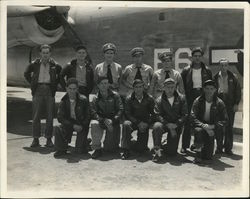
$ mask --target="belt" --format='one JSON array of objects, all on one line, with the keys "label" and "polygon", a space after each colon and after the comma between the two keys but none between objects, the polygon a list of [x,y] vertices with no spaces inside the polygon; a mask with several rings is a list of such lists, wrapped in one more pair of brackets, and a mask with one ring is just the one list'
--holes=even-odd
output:
[{"label": "belt", "polygon": [[38,85],[45,85],[50,86],[52,84],[48,83],[38,83]]}]

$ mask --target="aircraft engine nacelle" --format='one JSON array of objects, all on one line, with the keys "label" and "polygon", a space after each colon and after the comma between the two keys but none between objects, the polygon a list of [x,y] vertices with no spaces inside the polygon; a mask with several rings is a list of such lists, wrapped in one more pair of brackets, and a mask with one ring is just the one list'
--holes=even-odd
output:
[{"label": "aircraft engine nacelle", "polygon": [[41,11],[31,15],[18,16],[12,17],[8,17],[8,28],[7,26],[8,34],[7,33],[8,40],[8,47],[12,47],[14,46],[21,45],[34,46],[42,44],[51,44],[55,42],[60,39],[64,32],[64,29],[62,23],[61,17],[62,14],[66,17],[68,10],[60,8],[60,9],[54,7],[46,10]]}]

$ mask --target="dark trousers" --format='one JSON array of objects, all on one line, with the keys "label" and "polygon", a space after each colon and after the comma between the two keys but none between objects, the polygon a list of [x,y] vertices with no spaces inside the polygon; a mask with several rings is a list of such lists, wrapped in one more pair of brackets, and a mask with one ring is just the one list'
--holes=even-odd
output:
[{"label": "dark trousers", "polygon": [[214,151],[214,136],[209,136],[207,132],[204,129],[197,127],[195,128],[194,129],[195,142],[196,150],[196,156],[203,159],[212,159],[212,158]]},{"label": "dark trousers", "polygon": [[201,95],[202,90],[192,89],[189,99],[187,99],[188,111],[188,116],[184,125],[184,129],[182,137],[182,148],[184,148],[185,149],[190,147],[191,135],[191,127],[190,114],[193,103],[196,98]]},{"label": "dark trousers", "polygon": [[119,149],[120,137],[120,123],[117,123],[113,124],[113,132],[109,132],[103,123],[98,123],[100,122],[96,120],[92,120],[91,123],[91,129],[92,145],[92,149],[94,150],[101,149],[102,143],[101,143],[105,129],[106,131],[106,133],[105,138],[103,143],[104,147],[104,150],[112,152],[113,151],[115,151]]},{"label": "dark trousers", "polygon": [[149,133],[149,127],[144,131],[146,132],[140,132],[137,125],[132,123],[131,121],[127,120],[125,120],[122,127],[122,135],[121,144],[121,148],[126,149],[130,149],[131,147],[131,140],[132,136],[131,135],[133,131],[137,130],[137,134],[136,149],[140,150],[144,150],[147,149]]},{"label": "dark trousers", "polygon": [[[67,128],[61,125],[56,127],[55,128],[55,149],[58,151],[66,151],[68,147],[68,144],[69,142],[70,144],[73,133],[74,130],[71,128]],[[87,144],[88,128],[86,127],[85,126],[81,132],[77,132],[76,142],[75,143],[75,147],[78,151],[85,150],[86,150]]]},{"label": "dark trousers", "polygon": [[225,151],[229,151],[232,150],[233,146],[233,127],[235,115],[235,112],[233,111],[233,107],[227,107],[226,106],[229,120],[229,122],[226,128],[225,132],[225,136],[224,145]]},{"label": "dark trousers", "polygon": [[229,121],[224,134],[224,145],[225,151],[229,151],[232,150],[233,146],[233,127],[235,115],[235,112],[233,110],[233,106],[228,99],[228,94],[220,93],[218,95],[224,102],[225,103],[228,116]]},{"label": "dark trousers", "polygon": [[153,127],[153,133],[152,131],[153,137],[153,139],[154,149],[158,150],[158,149],[162,148],[162,135],[167,132],[168,132],[167,138],[167,142],[165,151],[167,155],[176,155],[177,153],[178,146],[181,132],[182,130],[182,128],[176,128],[177,135],[174,138],[171,134],[169,129],[164,125],[160,122],[156,122]]},{"label": "dark trousers", "polygon": [[49,85],[41,85],[39,84],[33,97],[32,102],[32,108],[33,112],[32,116],[33,120],[32,127],[32,134],[34,138],[38,138],[41,137],[41,122],[42,114],[45,110],[46,112],[46,123],[45,136],[46,138],[50,138],[52,137],[53,129],[53,117],[55,109],[55,98],[51,95],[51,91]]}]

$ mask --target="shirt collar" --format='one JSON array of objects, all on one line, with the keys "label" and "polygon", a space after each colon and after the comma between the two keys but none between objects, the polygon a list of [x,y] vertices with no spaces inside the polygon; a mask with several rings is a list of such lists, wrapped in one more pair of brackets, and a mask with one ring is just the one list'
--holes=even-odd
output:
[{"label": "shirt collar", "polygon": [[[137,66],[134,64],[132,64],[132,67],[135,69],[137,69]],[[138,68],[144,69],[145,65],[142,63],[141,67]]]}]

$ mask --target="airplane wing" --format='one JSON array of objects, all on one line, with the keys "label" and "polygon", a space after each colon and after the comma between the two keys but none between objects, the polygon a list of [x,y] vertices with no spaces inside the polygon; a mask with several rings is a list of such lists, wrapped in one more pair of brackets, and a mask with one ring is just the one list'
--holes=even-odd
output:
[{"label": "airplane wing", "polygon": [[25,45],[33,47],[42,44],[50,44],[54,43],[60,39],[64,33],[69,40],[73,46],[83,43],[76,33],[69,22],[73,20],[68,16],[68,12],[70,8],[69,6],[8,6],[7,10],[8,24],[8,48],[15,46],[21,45]]}]

